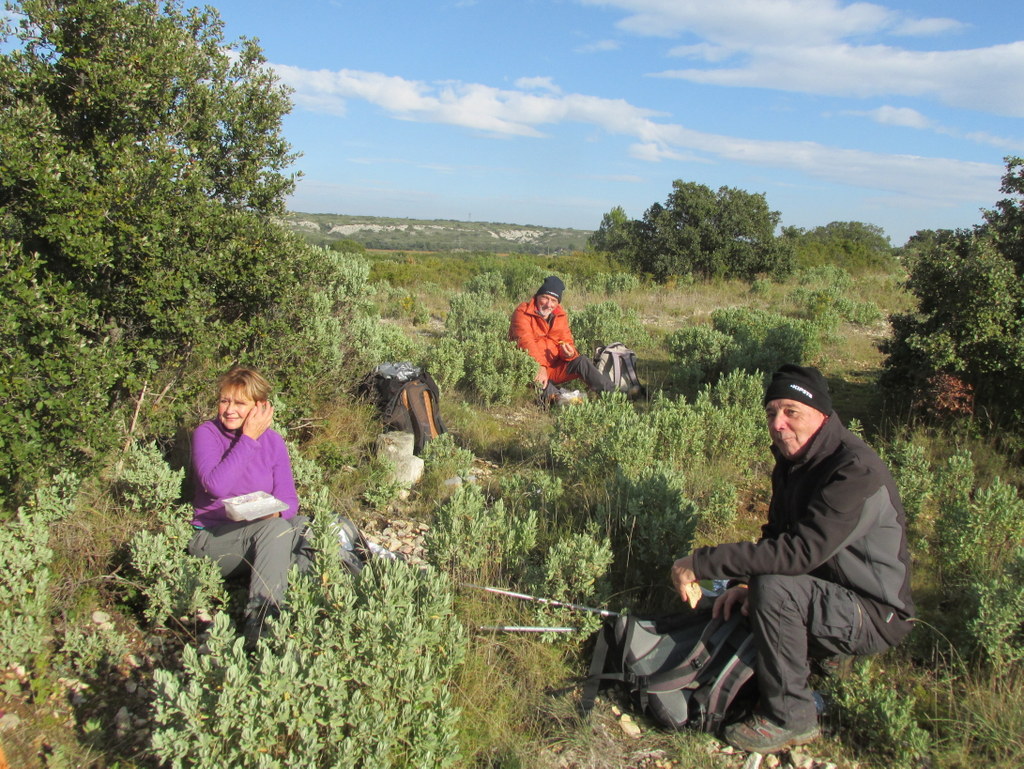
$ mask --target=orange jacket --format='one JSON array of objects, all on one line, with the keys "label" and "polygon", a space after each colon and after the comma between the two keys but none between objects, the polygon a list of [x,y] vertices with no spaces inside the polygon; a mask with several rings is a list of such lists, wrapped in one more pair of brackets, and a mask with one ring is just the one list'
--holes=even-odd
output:
[{"label": "orange jacket", "polygon": [[564,357],[559,346],[563,341],[575,347],[575,343],[570,329],[566,312],[560,305],[553,310],[550,320],[542,318],[536,308],[535,302],[532,298],[517,307],[511,318],[509,338],[530,354],[547,371],[550,381],[557,385],[575,377],[564,370],[568,362],[579,356],[576,352],[570,357]]}]

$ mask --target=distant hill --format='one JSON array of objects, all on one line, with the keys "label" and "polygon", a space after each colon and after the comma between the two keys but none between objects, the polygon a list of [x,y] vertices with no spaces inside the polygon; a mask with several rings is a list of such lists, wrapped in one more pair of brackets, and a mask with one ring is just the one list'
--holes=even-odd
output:
[{"label": "distant hill", "polygon": [[429,220],[291,212],[286,217],[286,224],[294,231],[301,234],[312,243],[325,244],[344,239],[355,241],[371,249],[396,250],[509,252],[539,254],[563,253],[584,249],[592,231],[584,230],[501,223],[445,220]]}]

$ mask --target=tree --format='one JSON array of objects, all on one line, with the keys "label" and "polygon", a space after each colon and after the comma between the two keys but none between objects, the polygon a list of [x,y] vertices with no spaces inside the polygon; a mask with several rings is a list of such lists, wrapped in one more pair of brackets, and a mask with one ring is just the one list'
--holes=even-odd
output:
[{"label": "tree", "polygon": [[55,463],[96,457],[125,426],[109,412],[125,405],[146,386],[160,391],[189,365],[219,366],[255,345],[265,318],[319,269],[301,244],[273,222],[295,180],[282,172],[294,159],[281,134],[281,120],[290,108],[287,90],[278,83],[254,42],[227,44],[215,10],[185,10],[174,0],[13,0],[0,29],[0,250],[7,290],[0,300],[0,342],[9,353],[0,360],[0,434],[11,437],[0,449],[0,489]]},{"label": "tree", "polygon": [[971,231],[920,231],[905,246],[904,261],[911,272],[906,285],[918,300],[917,311],[893,317],[893,339],[889,346],[883,383],[894,390],[907,392],[922,402],[932,383],[945,379],[965,386],[975,394],[976,404],[1006,423],[1024,427],[1024,412],[1018,406],[1024,396],[1024,267],[1024,217],[1019,196],[1024,188],[1021,159],[1008,158],[1002,190],[1018,196],[998,202],[996,210],[985,212],[986,224]]},{"label": "tree", "polygon": [[813,267],[826,264],[840,267],[852,273],[868,270],[888,269],[892,267],[893,249],[883,229],[875,225],[853,221],[847,222],[836,221],[808,230],[793,227],[783,228],[783,238],[792,244],[795,263],[802,267]]},{"label": "tree", "polygon": [[1019,274],[1024,273],[1024,158],[1009,156],[1005,158],[1006,172],[1002,178],[1000,191],[1011,196],[996,203],[995,209],[984,213],[985,219],[1001,252],[1015,264]]},{"label": "tree", "polygon": [[625,223],[615,209],[604,217],[598,240],[634,271],[648,273],[661,283],[675,276],[697,275],[706,278],[721,277],[751,278],[761,273],[785,274],[790,269],[791,257],[789,245],[774,235],[780,214],[769,210],[764,196],[726,187],[721,188],[716,192],[704,185],[676,180],[664,205],[656,203],[646,210],[641,220]]},{"label": "tree", "polygon": [[588,238],[588,243],[594,250],[613,253],[620,253],[629,247],[631,239],[630,226],[630,221],[622,206],[616,206],[604,215],[598,229]]}]

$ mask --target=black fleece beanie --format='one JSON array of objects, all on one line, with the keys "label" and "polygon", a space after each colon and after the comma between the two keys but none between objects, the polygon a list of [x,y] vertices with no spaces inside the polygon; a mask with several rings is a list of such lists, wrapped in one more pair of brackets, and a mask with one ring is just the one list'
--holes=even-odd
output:
[{"label": "black fleece beanie", "polygon": [[786,364],[773,374],[764,396],[764,404],[777,399],[789,399],[806,404],[828,416],[832,411],[832,403],[826,380],[817,368]]},{"label": "black fleece beanie", "polygon": [[560,301],[565,288],[564,282],[556,276],[548,276],[543,282],[541,286],[536,293],[536,295],[549,295],[553,296]]}]

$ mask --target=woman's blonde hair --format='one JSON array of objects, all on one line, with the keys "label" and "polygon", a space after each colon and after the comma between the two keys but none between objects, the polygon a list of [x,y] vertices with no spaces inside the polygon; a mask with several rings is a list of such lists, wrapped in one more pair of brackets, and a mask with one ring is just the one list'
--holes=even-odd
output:
[{"label": "woman's blonde hair", "polygon": [[271,392],[271,385],[259,372],[252,368],[237,366],[232,368],[217,379],[218,393],[222,393],[227,389],[240,389],[247,398],[255,402],[267,401]]}]

